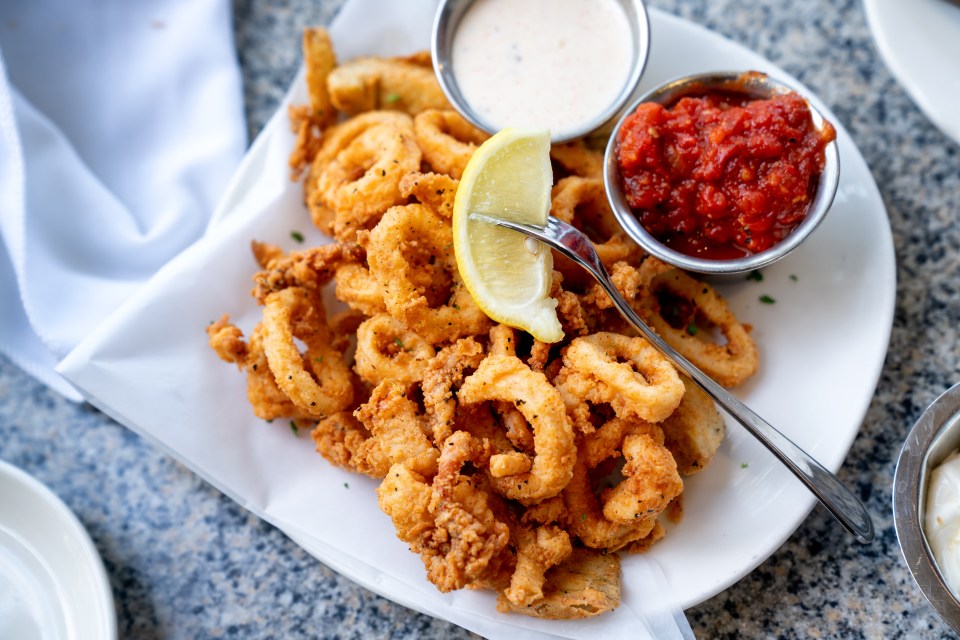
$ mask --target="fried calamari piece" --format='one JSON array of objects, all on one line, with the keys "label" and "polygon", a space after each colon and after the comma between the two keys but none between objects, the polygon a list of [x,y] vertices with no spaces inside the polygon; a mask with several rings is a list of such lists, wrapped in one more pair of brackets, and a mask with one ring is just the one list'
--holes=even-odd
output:
[{"label": "fried calamari piece", "polygon": [[357,328],[357,346],[355,354],[355,370],[361,377],[372,385],[376,385],[385,380],[391,380],[405,384],[419,382],[423,377],[429,363],[436,354],[432,345],[390,315],[383,313],[368,318]]},{"label": "fried calamari piece", "polygon": [[654,527],[654,522],[623,523],[611,521],[605,517],[600,500],[595,491],[594,483],[585,460],[580,458],[574,467],[572,479],[564,489],[562,494],[568,515],[568,532],[574,535],[585,545],[591,548],[609,551],[616,551],[635,541],[646,537]]},{"label": "fried calamari piece", "polygon": [[449,108],[449,104],[438,83],[432,65],[429,52],[423,52],[407,57],[384,58],[363,57],[344,63],[332,71],[327,78],[327,87],[333,106],[349,115],[374,110],[397,110],[413,115],[432,108]]},{"label": "fried calamari piece", "polygon": [[444,219],[448,220],[452,218],[454,201],[459,181],[445,174],[432,172],[424,173],[417,172],[409,174],[402,179],[400,185],[401,194],[405,197],[413,197],[420,203],[430,208],[435,214]]},{"label": "fried calamari piece", "polygon": [[[289,287],[269,294],[264,298],[263,321],[263,344],[267,362],[279,388],[301,411],[314,418],[321,418],[347,408],[352,403],[354,390],[350,370],[341,353],[334,348],[326,319],[324,308],[318,294],[302,287]],[[306,352],[301,354],[295,338],[306,345]]]},{"label": "fried calamari piece", "polygon": [[[723,298],[709,285],[693,278],[681,270],[669,266],[651,257],[646,259],[640,267],[640,275],[645,283],[634,306],[637,311],[657,333],[680,353],[721,385],[732,387],[741,383],[755,372],[759,364],[757,348],[746,327],[739,322]],[[710,327],[717,327],[725,339],[721,344],[710,337]]]},{"label": "fried calamari piece", "polygon": [[254,275],[253,280],[255,285],[251,295],[263,305],[268,295],[289,287],[300,287],[317,293],[333,279],[337,269],[342,265],[362,259],[364,252],[361,246],[351,243],[336,243],[292,252],[287,256],[276,246],[254,241],[252,247],[254,255],[263,270]]},{"label": "fried calamari piece", "polygon": [[665,445],[675,459],[679,472],[685,476],[693,475],[707,467],[722,443],[725,433],[724,422],[712,399],[686,376],[680,375],[686,389],[680,404],[671,416],[659,424],[664,431]]},{"label": "fried calamari piece", "polygon": [[659,428],[650,425],[646,430],[635,430],[624,438],[622,452],[626,462],[621,471],[624,478],[620,483],[602,494],[604,516],[612,522],[640,524],[650,523],[651,532],[659,514],[665,510],[672,500],[682,492],[683,486],[675,461],[667,448],[663,446],[663,434]]},{"label": "fried calamari piece", "polygon": [[392,466],[402,463],[421,476],[432,477],[437,471],[438,451],[430,442],[424,417],[420,415],[418,405],[406,396],[406,386],[398,382],[387,380],[374,387],[369,399],[353,413],[371,435],[358,449],[355,456],[357,469],[374,477],[384,477]]},{"label": "fried calamari piece", "polygon": [[306,82],[312,117],[321,129],[333,124],[336,120],[337,114],[332,102],[327,86],[329,77],[336,67],[337,63],[336,56],[328,32],[323,27],[305,28],[303,36],[303,48]]},{"label": "fried calamari piece", "polygon": [[459,180],[468,162],[479,145],[489,138],[489,134],[478,129],[465,120],[458,112],[450,109],[432,109],[419,114],[414,118],[414,130],[425,160],[433,170]]},{"label": "fried calamari piece", "polygon": [[399,189],[400,182],[406,174],[420,170],[421,152],[414,138],[412,120],[407,114],[385,111],[370,111],[329,128],[313,161],[305,183],[305,198],[314,221],[320,229],[342,241],[353,241],[359,230],[372,228],[387,209],[404,201]]},{"label": "fried calamari piece", "polygon": [[338,266],[335,275],[335,295],[337,299],[346,303],[350,308],[367,316],[373,316],[387,311],[380,286],[376,279],[370,271],[366,253],[370,235],[368,231],[359,231],[356,236],[356,242],[364,251],[362,258],[358,257],[357,261],[344,263]]},{"label": "fried calamari piece", "polygon": [[369,432],[353,415],[352,411],[341,411],[319,421],[311,433],[317,452],[333,465],[355,471],[359,471],[356,461],[361,446],[370,436]]},{"label": "fried calamari piece", "polygon": [[247,373],[247,391],[248,399],[256,416],[267,421],[279,418],[288,418],[296,420],[309,420],[313,417],[311,413],[302,411],[281,391],[269,366],[263,347],[263,326],[259,323],[253,330],[248,343],[244,341],[242,331],[230,323],[228,315],[223,315],[219,320],[207,327],[209,344],[219,357],[225,361],[237,364],[239,369]]},{"label": "fried calamari piece", "polygon": [[503,593],[504,598],[515,606],[524,607],[531,605],[543,599],[544,595],[543,589],[547,571],[569,557],[573,550],[569,536],[565,530],[553,525],[547,525],[534,528],[523,526],[517,527],[517,557],[515,570],[511,577],[510,585]]},{"label": "fried calamari piece", "polygon": [[580,619],[595,616],[614,609],[620,604],[620,562],[618,556],[575,547],[569,558],[549,571],[542,589],[543,597],[527,606],[514,604],[504,595],[498,596],[497,609],[503,613],[513,612],[546,619]]},{"label": "fried calamari piece", "polygon": [[448,342],[463,336],[486,332],[491,321],[479,308],[460,279],[453,251],[452,231],[448,222],[438,217],[422,204],[410,204],[390,208],[370,234],[368,257],[371,272],[379,283],[388,312],[433,344]]},{"label": "fried calamari piece", "polygon": [[618,416],[625,418],[638,418],[652,422],[659,422],[671,414],[682,399],[684,387],[671,363],[643,338],[607,332],[601,332],[572,340],[564,355],[564,363],[570,370],[563,384],[569,388],[577,388],[574,394],[589,402],[610,404]]},{"label": "fried calamari piece", "polygon": [[461,588],[484,579],[487,573],[498,568],[497,559],[509,543],[510,535],[508,526],[497,519],[489,503],[495,499],[470,477],[462,474],[460,469],[469,461],[480,465],[487,453],[482,444],[465,432],[457,432],[445,442],[439,463],[439,470],[432,483],[402,464],[394,465],[377,491],[380,507],[393,520],[399,538],[408,543],[413,551],[420,554],[426,568],[428,579],[444,592]]},{"label": "fried calamari piece", "polygon": [[288,159],[288,164],[290,168],[290,179],[294,181],[299,180],[305,169],[309,166],[319,149],[322,136],[322,130],[313,116],[311,107],[306,105],[289,105],[288,114],[291,130],[296,136],[293,148]]},{"label": "fried calamari piece", "polygon": [[424,405],[428,416],[434,443],[439,447],[453,431],[456,420],[456,394],[467,372],[471,372],[477,368],[484,357],[483,348],[473,337],[458,340],[453,344],[443,348],[426,365],[423,371],[421,383]]},{"label": "fried calamari piece", "polygon": [[[542,373],[534,372],[515,356],[489,355],[471,376],[465,380],[458,394],[459,402],[470,405],[481,402],[504,401],[515,405],[533,427],[535,456],[529,472],[491,479],[491,484],[498,493],[528,505],[533,504],[558,494],[570,479],[576,455],[573,429],[558,391],[550,384]],[[495,455],[491,460],[491,465],[495,464]]]},{"label": "fried calamari piece", "polygon": [[322,28],[309,28],[304,30],[303,39],[303,48],[306,82],[310,105],[291,105],[288,110],[292,130],[296,135],[296,140],[288,162],[291,169],[291,180],[297,180],[319,150],[323,130],[335,122],[337,114],[331,103],[327,89],[327,77],[336,65],[336,57],[327,31]]}]

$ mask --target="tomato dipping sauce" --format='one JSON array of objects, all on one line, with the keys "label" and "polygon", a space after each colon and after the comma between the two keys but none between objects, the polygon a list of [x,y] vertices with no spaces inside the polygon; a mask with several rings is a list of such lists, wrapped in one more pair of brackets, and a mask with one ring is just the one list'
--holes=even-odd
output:
[{"label": "tomato dipping sauce", "polygon": [[709,90],[700,95],[682,97],[668,108],[656,103],[643,103],[627,118],[619,130],[617,157],[626,201],[643,227],[653,236],[673,250],[693,257],[720,260],[739,258],[767,250],[786,237],[804,219],[815,194],[825,161],[824,148],[837,137],[834,128],[826,121],[820,131],[814,126],[809,108],[802,97],[793,92],[759,100],[735,91]]}]

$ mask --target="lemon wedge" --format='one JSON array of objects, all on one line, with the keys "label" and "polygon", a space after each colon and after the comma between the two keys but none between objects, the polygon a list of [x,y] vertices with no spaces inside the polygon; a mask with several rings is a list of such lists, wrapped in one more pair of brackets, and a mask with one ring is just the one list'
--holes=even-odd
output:
[{"label": "lemon wedge", "polygon": [[493,320],[524,330],[543,342],[557,342],[564,336],[556,311],[557,301],[550,297],[553,258],[549,248],[517,232],[468,218],[471,213],[541,226],[546,224],[551,202],[552,169],[550,161],[549,130],[526,130],[507,128],[495,134],[476,150],[463,172],[456,195],[452,221],[456,262],[465,285],[482,310]]}]

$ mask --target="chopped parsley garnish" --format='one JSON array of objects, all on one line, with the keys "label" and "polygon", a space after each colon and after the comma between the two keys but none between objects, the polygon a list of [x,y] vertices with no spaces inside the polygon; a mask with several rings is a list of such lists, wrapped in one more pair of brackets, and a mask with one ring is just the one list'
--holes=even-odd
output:
[{"label": "chopped parsley garnish", "polygon": [[297,231],[291,231],[290,235],[295,241],[303,243],[304,239],[305,239],[303,234],[301,232]]},{"label": "chopped parsley garnish", "polygon": [[299,437],[299,430],[295,422],[291,421],[290,424],[290,428],[292,432],[295,436]]},{"label": "chopped parsley garnish", "polygon": [[394,342],[399,348],[403,349],[404,345],[401,339],[399,338],[394,338]]},{"label": "chopped parsley garnish", "polygon": [[400,100],[400,95],[396,93],[388,93],[384,98],[384,102],[389,104],[394,103]]},{"label": "chopped parsley garnish", "polygon": [[696,325],[692,323],[688,325],[686,330],[689,335],[693,336],[697,335],[699,329]]},{"label": "chopped parsley garnish", "polygon": [[777,301],[775,299],[768,295],[761,295],[759,298],[760,302],[761,302],[765,304],[773,304]]},{"label": "chopped parsley garnish", "polygon": [[790,280],[794,281],[794,282],[798,281],[798,277],[794,274],[790,274],[789,276]]},{"label": "chopped parsley garnish", "polygon": [[763,274],[758,270],[752,270],[747,276],[747,280],[759,282],[763,280]]},{"label": "chopped parsley garnish", "polygon": [[349,489],[349,484],[345,482],[344,481],[343,485],[345,489]]},{"label": "chopped parsley garnish", "polygon": [[740,464],[741,469],[747,469],[749,465],[745,462],[744,462]]}]

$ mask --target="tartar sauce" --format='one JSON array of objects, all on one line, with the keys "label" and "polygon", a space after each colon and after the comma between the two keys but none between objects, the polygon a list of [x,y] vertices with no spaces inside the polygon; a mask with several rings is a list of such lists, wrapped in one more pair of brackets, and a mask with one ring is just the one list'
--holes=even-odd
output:
[{"label": "tartar sauce", "polygon": [[596,118],[612,105],[628,80],[633,56],[631,30],[625,10],[616,0],[476,0],[466,12],[456,30],[451,55],[454,75],[464,97],[482,120],[497,128],[512,127],[549,128],[553,139],[566,137]]},{"label": "tartar sauce", "polygon": [[960,597],[960,451],[955,451],[933,470],[928,484],[924,530],[930,547],[942,576],[954,595]]}]

